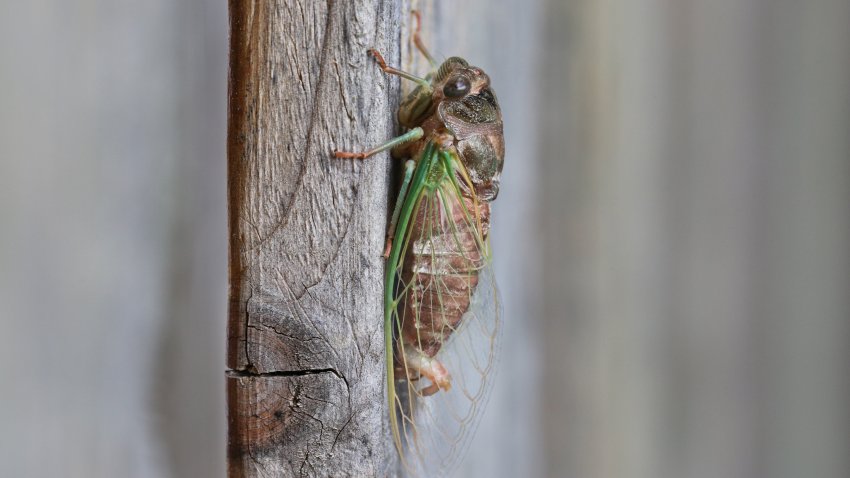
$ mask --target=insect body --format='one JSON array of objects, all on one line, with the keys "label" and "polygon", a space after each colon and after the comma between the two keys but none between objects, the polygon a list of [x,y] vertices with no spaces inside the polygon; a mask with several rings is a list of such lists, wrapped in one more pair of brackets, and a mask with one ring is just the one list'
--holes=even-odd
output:
[{"label": "insect body", "polygon": [[[439,476],[445,474],[460,457],[473,432],[492,382],[500,328],[500,303],[492,273],[489,241],[490,203],[497,196],[504,155],[501,113],[487,74],[458,57],[449,58],[424,79],[387,66],[378,52],[371,51],[385,71],[420,83],[402,102],[397,117],[407,133],[365,153],[335,152],[338,158],[363,158],[391,148],[395,157],[407,158],[404,179],[388,233],[385,293],[385,335],[392,435],[406,469],[417,476]],[[431,59],[415,34],[414,39],[422,52]]]}]

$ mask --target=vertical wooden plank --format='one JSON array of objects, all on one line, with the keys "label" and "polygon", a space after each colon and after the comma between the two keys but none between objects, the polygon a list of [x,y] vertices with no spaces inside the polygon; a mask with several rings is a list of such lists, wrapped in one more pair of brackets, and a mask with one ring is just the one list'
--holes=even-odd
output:
[{"label": "vertical wooden plank", "polygon": [[154,355],[169,311],[164,305],[176,184],[173,174],[180,160],[178,97],[173,89],[178,73],[171,53],[179,46],[179,24],[171,1],[157,0],[142,2],[93,0],[85,2],[0,2],[0,216],[0,401],[0,477],[108,477],[145,478],[165,475],[161,446],[150,407],[157,370]]},{"label": "vertical wooden plank", "polygon": [[[225,360],[226,295],[227,277],[226,164],[224,152],[226,148],[228,44],[227,2],[189,1],[167,2],[173,12],[177,44],[158,60],[176,67],[176,81],[170,86],[176,99],[171,106],[176,110],[178,147],[173,186],[175,199],[171,209],[169,252],[161,258],[167,268],[167,275],[161,283],[167,294],[163,304],[168,316],[160,329],[158,346],[148,351],[155,359],[155,388],[151,393],[151,412],[157,419],[156,443],[160,444],[170,477],[221,477],[225,475],[226,459],[225,378],[220,367]],[[132,18],[132,1],[122,13]],[[141,97],[136,101],[150,101]]]},{"label": "vertical wooden plank", "polygon": [[565,3],[548,0],[545,52],[553,60],[543,64],[541,76],[549,93],[540,109],[559,121],[544,124],[541,188],[545,373],[543,420],[547,475],[616,477],[847,476],[847,375],[842,368],[848,356],[848,195],[847,90],[850,74],[846,23],[850,15],[846,2],[685,1],[603,1]]},{"label": "vertical wooden plank", "polygon": [[659,414],[657,435],[661,444],[654,459],[666,474],[707,478],[718,476],[760,476],[759,455],[764,445],[759,441],[761,388],[764,365],[756,359],[760,353],[759,330],[765,323],[757,312],[759,284],[764,280],[758,257],[759,205],[764,199],[764,174],[772,166],[765,154],[763,77],[764,13],[770,8],[758,1],[723,0],[715,2],[664,2],[670,13],[667,20],[671,41],[686,48],[671,50],[668,152],[663,173],[667,274],[662,305],[665,327],[662,340],[665,374],[661,398],[674,412]]},{"label": "vertical wooden plank", "polygon": [[[615,0],[564,5],[549,1],[551,50],[558,70],[543,73],[554,92],[559,78],[566,77],[566,97],[549,101],[568,112],[566,120],[549,126],[543,140],[545,168],[542,202],[550,208],[544,220],[544,278],[546,397],[543,419],[548,443],[547,470],[551,475],[619,477],[692,476],[751,476],[755,468],[758,386],[754,378],[754,297],[750,294],[758,277],[749,259],[754,247],[758,182],[753,172],[760,162],[760,127],[756,82],[758,25],[754,5],[738,2],[693,5],[650,0],[631,2]],[[566,211],[558,221],[551,204]]]},{"label": "vertical wooden plank", "polygon": [[246,2],[230,1],[231,39],[230,110],[228,140],[228,177],[230,240],[230,307],[228,343],[229,475],[235,477],[264,476],[375,476],[387,474],[394,456],[388,439],[382,316],[383,245],[387,211],[388,162],[386,154],[363,162],[330,158],[333,149],[357,150],[392,137],[394,104],[399,92],[365,53],[374,46],[398,63],[399,8],[397,2],[286,1]]},{"label": "vertical wooden plank", "polygon": [[611,63],[609,45],[613,39],[605,20],[611,15],[609,2],[564,2],[544,0],[541,30],[542,41],[538,83],[541,94],[537,103],[542,119],[538,134],[541,175],[536,197],[538,202],[537,221],[539,261],[541,350],[543,355],[540,410],[537,418],[542,434],[544,476],[612,476],[599,460],[601,444],[607,441],[611,455],[619,456],[618,442],[606,438],[605,367],[607,363],[604,346],[606,322],[599,320],[597,300],[600,282],[599,258],[600,234],[599,168],[605,163],[599,159],[610,155],[609,126],[613,121],[611,110]]},{"label": "vertical wooden plank", "polygon": [[808,476],[835,478],[850,476],[850,413],[846,404],[850,403],[850,294],[850,111],[850,3],[843,0],[830,0],[804,3],[782,0],[762,9],[765,24],[764,81],[766,157],[764,163],[764,199],[760,207],[761,228],[757,256],[764,280],[757,291],[761,321],[760,333],[763,395],[760,405],[763,468],[760,475],[781,478]]}]

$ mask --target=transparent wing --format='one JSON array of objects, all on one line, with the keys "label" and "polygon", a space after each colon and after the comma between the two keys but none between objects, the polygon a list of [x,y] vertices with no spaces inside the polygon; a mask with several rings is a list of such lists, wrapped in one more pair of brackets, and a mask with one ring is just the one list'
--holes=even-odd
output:
[{"label": "transparent wing", "polygon": [[493,273],[487,235],[489,219],[489,206],[461,194],[461,183],[453,176],[446,175],[423,189],[413,214],[411,226],[405,236],[394,309],[396,390],[394,411],[398,428],[397,443],[405,469],[413,476],[429,477],[444,476],[460,461],[474,433],[493,384],[501,332],[501,304]]}]

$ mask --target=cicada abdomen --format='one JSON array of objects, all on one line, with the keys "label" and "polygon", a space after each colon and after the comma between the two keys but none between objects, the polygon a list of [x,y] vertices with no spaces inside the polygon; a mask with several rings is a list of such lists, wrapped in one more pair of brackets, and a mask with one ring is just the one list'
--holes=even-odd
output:
[{"label": "cicada abdomen", "polygon": [[[487,74],[458,57],[449,58],[423,79],[387,66],[378,52],[371,52],[384,70],[420,84],[402,101],[397,117],[408,132],[366,153],[335,152],[338,158],[362,158],[392,148],[394,157],[406,158],[405,175],[388,234],[385,292],[385,338],[392,435],[407,471],[418,476],[443,476],[457,463],[472,435],[493,382],[500,332],[501,308],[491,266],[493,257],[489,246],[490,204],[497,196],[504,157],[504,145],[501,112]],[[413,40],[436,67],[416,35]]]},{"label": "cicada abdomen", "polygon": [[457,463],[471,438],[493,382],[500,327],[499,297],[493,278],[490,252],[486,238],[489,225],[489,205],[462,195],[451,180],[428,184],[421,195],[409,234],[401,245],[403,257],[398,262],[399,273],[394,295],[395,306],[391,308],[391,322],[395,324],[394,361],[397,394],[393,402],[397,440],[405,467],[415,476],[442,476]]}]

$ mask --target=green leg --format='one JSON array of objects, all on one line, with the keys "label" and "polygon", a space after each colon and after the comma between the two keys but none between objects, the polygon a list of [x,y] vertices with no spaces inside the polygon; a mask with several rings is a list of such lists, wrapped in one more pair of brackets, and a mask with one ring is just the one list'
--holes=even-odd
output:
[{"label": "green leg", "polygon": [[390,253],[398,219],[404,202],[406,197],[407,191],[416,166],[415,160],[408,159],[405,164],[404,176],[399,195],[396,202],[387,234],[387,239],[384,253],[384,257],[388,258]]},{"label": "green leg", "polygon": [[420,127],[416,127],[401,136],[391,139],[385,143],[363,153],[358,153],[338,151],[334,151],[334,155],[336,158],[347,159],[365,159],[376,154],[393,148],[397,146],[409,143],[421,139],[425,133]]}]

